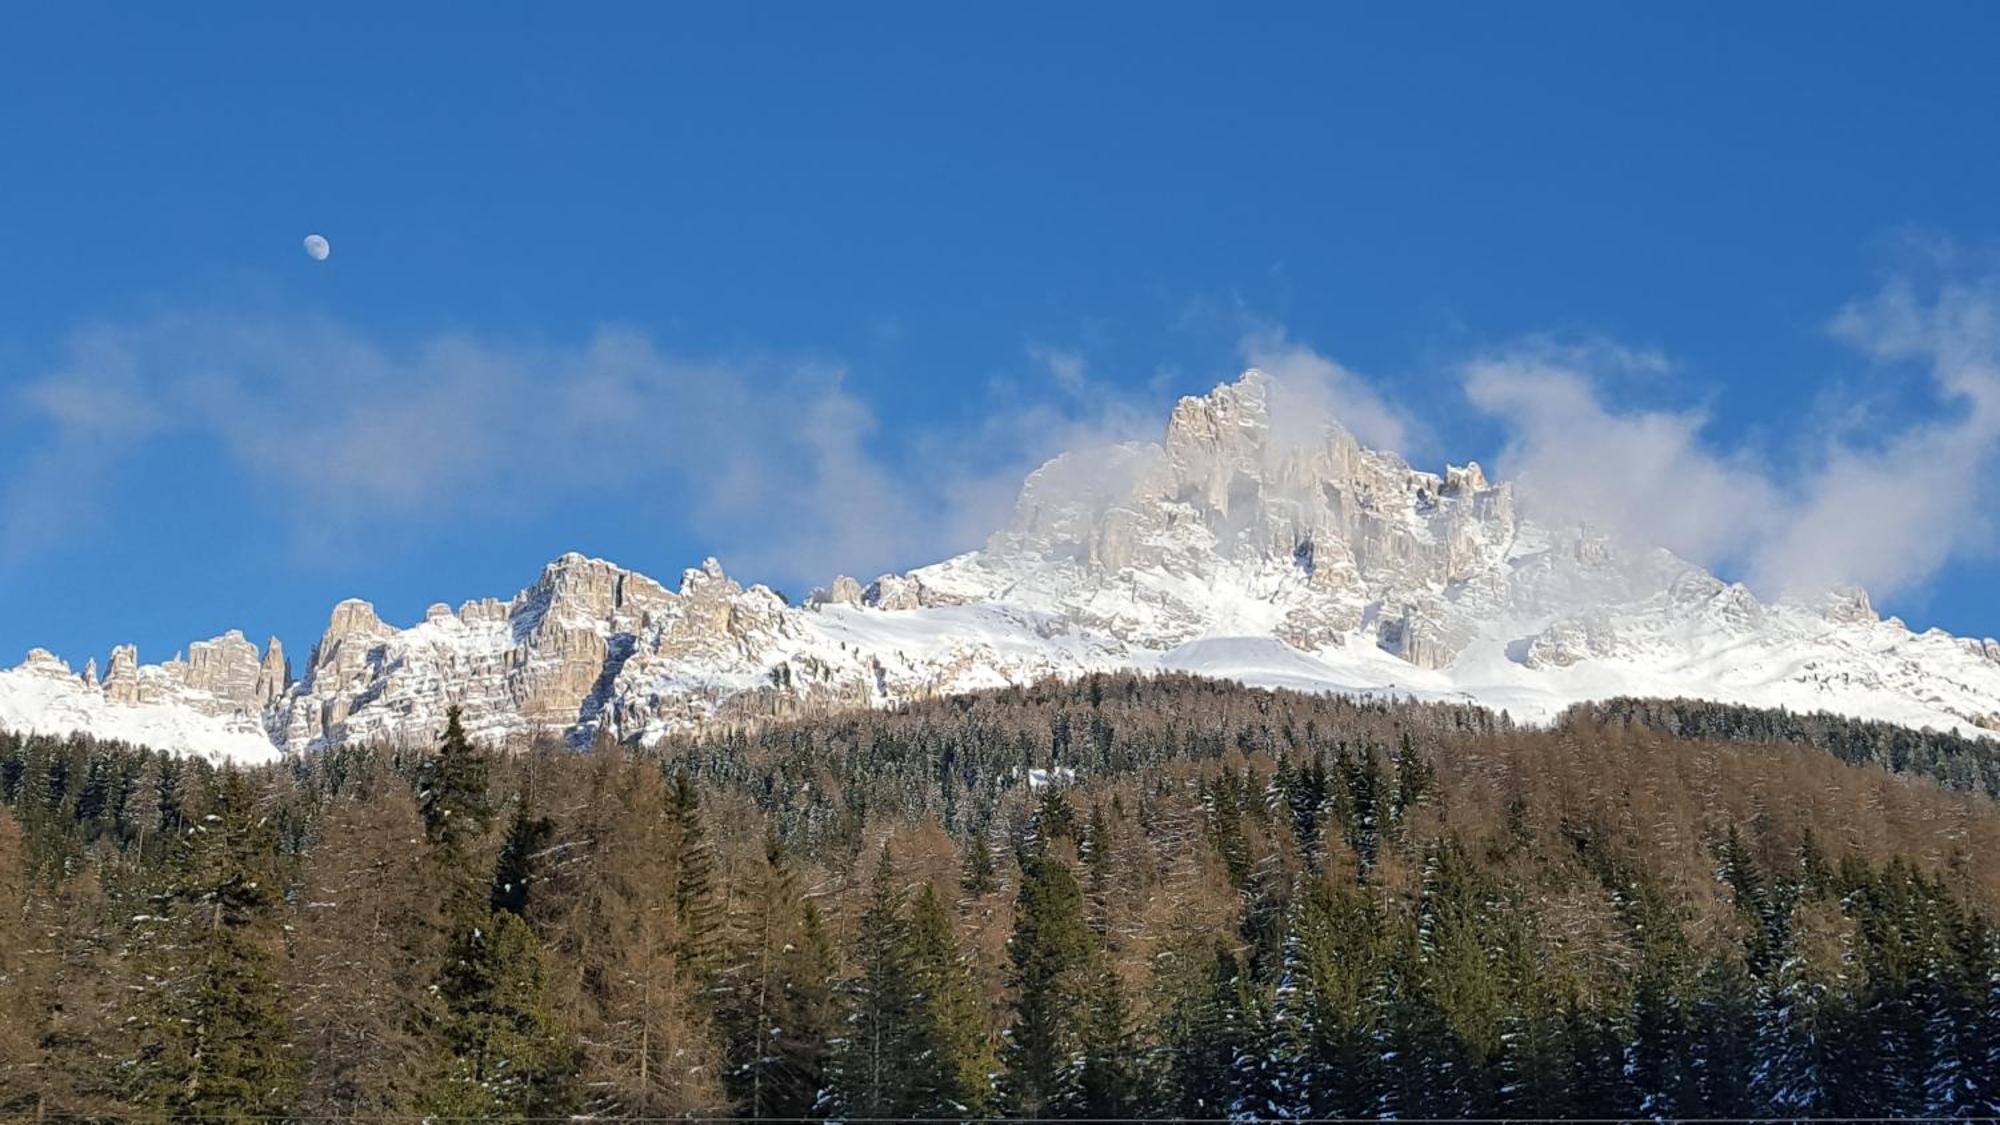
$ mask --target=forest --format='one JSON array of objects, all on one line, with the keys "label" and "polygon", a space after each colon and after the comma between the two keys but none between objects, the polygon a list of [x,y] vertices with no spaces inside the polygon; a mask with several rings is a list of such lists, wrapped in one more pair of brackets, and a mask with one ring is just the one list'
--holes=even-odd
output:
[{"label": "forest", "polygon": [[433,746],[342,746],[247,770],[87,739],[0,735],[0,1114],[42,1118],[627,1117],[1286,1120],[1303,1118],[1980,1116],[2000,1112],[2000,813],[1977,769],[1985,746],[1895,754],[1896,736],[1773,712],[1623,700],[1537,730],[1475,708],[1270,692],[1183,676],[1107,675],[689,735],[654,746],[478,746],[453,722]]},{"label": "forest", "polygon": [[1763,709],[1698,700],[1617,698],[1574,707],[1564,717],[1567,721],[1589,723],[1619,722],[1641,724],[1681,737],[1757,742],[1786,742],[1817,747],[1851,763],[1871,763],[1893,771],[1928,776],[1949,788],[1979,791],[2000,798],[2000,742],[1930,729],[1916,729],[1886,722],[1859,720],[1823,712],[1800,713],[1782,709]]}]

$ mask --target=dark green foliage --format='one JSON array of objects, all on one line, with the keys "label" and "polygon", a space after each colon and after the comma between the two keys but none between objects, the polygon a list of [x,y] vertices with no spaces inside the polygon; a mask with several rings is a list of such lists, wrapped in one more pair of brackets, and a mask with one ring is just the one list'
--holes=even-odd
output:
[{"label": "dark green foliage", "polygon": [[697,983],[706,983],[718,963],[725,909],[717,893],[715,857],[702,818],[699,795],[689,773],[675,773],[670,808],[675,879],[674,905],[681,942],[676,958],[683,974]]},{"label": "dark green foliage", "polygon": [[173,861],[174,875],[158,916],[149,920],[152,965],[139,1014],[141,1040],[134,1074],[138,1102],[156,1111],[179,1116],[243,1119],[284,1114],[297,1090],[300,1075],[275,975],[270,941],[278,903],[273,836],[242,773],[224,775],[211,812],[187,828]]},{"label": "dark green foliage", "polygon": [[1097,943],[1086,921],[1082,890],[1068,864],[1045,853],[1028,857],[1017,901],[1013,935],[1008,947],[1009,969],[1006,982],[1012,994],[1013,1020],[1002,1054],[1004,1097],[1010,1110],[1032,1116],[1045,1112],[1066,1098],[1062,1075],[1080,1043],[1085,1023],[1082,1015]]},{"label": "dark green foliage", "polygon": [[911,1005],[910,1070],[904,1089],[903,1110],[923,1117],[982,1116],[992,1111],[991,1076],[995,1061],[985,1021],[985,1006],[970,966],[959,947],[950,918],[932,888],[926,884],[915,899],[906,933],[908,944],[907,966],[913,993]]},{"label": "dark green foliage", "polygon": [[983,835],[974,835],[965,850],[960,883],[962,891],[975,898],[982,897],[998,889],[997,871],[992,852]]},{"label": "dark green foliage", "polygon": [[477,855],[491,826],[493,813],[488,781],[489,765],[485,750],[473,744],[463,730],[458,709],[452,708],[435,753],[416,768],[414,783],[434,874],[441,895],[440,908],[446,930],[462,931],[475,924],[487,911],[489,895]]},{"label": "dark green foliage", "polygon": [[1212,1119],[1227,1116],[1235,1102],[1241,1072],[1240,1053],[1256,1045],[1246,1004],[1247,983],[1234,953],[1211,936],[1190,935],[1173,949],[1156,982],[1155,1004],[1162,1013],[1159,1027],[1169,1101],[1176,1113],[1191,1118]]},{"label": "dark green foliage", "polygon": [[843,984],[843,998],[849,1015],[838,1050],[833,1087],[836,1111],[841,1115],[862,1118],[900,1115],[911,1061],[916,996],[911,976],[911,943],[904,911],[905,895],[886,847],[877,861],[866,906],[859,919],[855,950],[858,973]]},{"label": "dark green foliage", "polygon": [[490,909],[525,916],[531,889],[536,880],[541,854],[552,838],[555,826],[551,820],[532,811],[528,795],[524,793],[519,799],[497,862],[489,901]]},{"label": "dark green foliage", "polygon": [[1145,1057],[1123,985],[1115,971],[1107,968],[1097,971],[1084,996],[1084,1010],[1077,1052],[1058,1082],[1059,1092],[1052,1110],[1055,1116],[1094,1120],[1112,1120],[1152,1115],[1159,1107],[1158,1095],[1150,1082]]},{"label": "dark green foliage", "polygon": [[419,807],[427,837],[433,848],[452,857],[463,853],[483,838],[491,823],[492,808],[488,792],[488,763],[485,751],[473,744],[464,732],[458,707],[448,712],[447,724],[434,754],[417,769],[416,779]]},{"label": "dark green foliage", "polygon": [[536,1118],[565,1113],[577,1107],[575,1051],[547,1003],[544,955],[540,942],[519,915],[505,911],[492,914],[487,925],[466,930],[450,945],[438,993],[445,1013],[440,1031],[444,1050],[436,1073],[419,1097],[419,1111],[440,1118]]}]

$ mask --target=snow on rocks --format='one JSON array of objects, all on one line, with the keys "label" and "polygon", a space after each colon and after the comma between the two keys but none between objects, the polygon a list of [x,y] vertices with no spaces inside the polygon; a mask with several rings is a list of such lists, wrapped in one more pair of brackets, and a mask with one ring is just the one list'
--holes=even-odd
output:
[{"label": "snow on rocks", "polygon": [[101,680],[39,650],[0,678],[0,728],[75,731],[248,760],[356,740],[428,742],[457,705],[474,736],[504,739],[551,733],[582,747],[601,735],[649,742],[674,732],[1114,669],[1186,670],[1271,686],[1478,702],[1536,721],[1579,701],[1618,695],[1683,695],[1963,729],[2000,729],[2000,643],[1921,633],[1878,617],[1862,591],[1840,589],[1811,604],[1766,603],[1664,551],[1622,545],[1585,526],[1542,526],[1519,516],[1511,484],[1491,481],[1475,462],[1431,474],[1362,444],[1340,425],[1300,426],[1273,381],[1257,371],[1177,405],[1161,441],[1062,454],[1026,478],[1011,520],[976,551],[865,585],[842,575],[797,608],[764,586],[738,584],[714,558],[684,572],[676,589],[604,560],[564,554],[514,598],[435,606],[407,629],[384,623],[367,601],[340,602],[297,678],[275,640],[263,651],[231,632],[160,665],[142,665],[130,646],[113,650]]}]

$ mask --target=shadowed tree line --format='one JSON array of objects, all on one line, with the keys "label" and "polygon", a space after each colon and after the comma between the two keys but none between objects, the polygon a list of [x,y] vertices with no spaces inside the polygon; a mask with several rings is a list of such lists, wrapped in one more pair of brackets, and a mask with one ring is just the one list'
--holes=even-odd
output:
[{"label": "shadowed tree line", "polygon": [[1855,719],[1823,712],[1798,713],[1784,709],[1763,709],[1701,700],[1619,698],[1574,706],[1564,715],[1564,722],[1589,724],[1624,723],[1646,726],[1685,739],[1783,743],[1815,747],[1850,763],[1875,765],[1891,771],[1930,778],[1951,789],[1980,792],[2000,798],[2000,743],[1927,728],[1917,729],[1884,722]]}]

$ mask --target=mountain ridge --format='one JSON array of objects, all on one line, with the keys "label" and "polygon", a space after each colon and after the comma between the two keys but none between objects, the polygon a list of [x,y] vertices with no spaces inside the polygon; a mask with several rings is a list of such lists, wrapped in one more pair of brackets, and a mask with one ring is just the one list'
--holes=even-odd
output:
[{"label": "mountain ridge", "polygon": [[678,588],[601,559],[565,553],[511,599],[433,605],[418,624],[396,629],[359,598],[339,602],[298,676],[275,638],[263,651],[233,630],[160,665],[141,665],[129,645],[115,649],[101,680],[93,660],[80,674],[43,649],[0,677],[0,728],[85,732],[220,757],[252,759],[355,740],[429,740],[454,705],[477,735],[500,739],[546,731],[581,745],[603,735],[646,742],[704,724],[870,705],[1090,671],[1176,669],[1274,686],[1471,701],[1538,721],[1578,702],[1629,695],[1680,696],[1976,731],[2000,731],[2000,645],[1879,619],[1862,591],[1841,589],[1814,603],[1766,602],[1661,548],[1631,547],[1578,524],[1543,524],[1521,516],[1512,483],[1490,481],[1477,463],[1423,472],[1319,416],[1285,384],[1256,370],[1176,405],[1162,439],[1061,454],[1027,476],[1010,522],[977,550],[865,584],[843,575],[796,606],[766,586],[736,583],[713,558],[683,572]]}]

